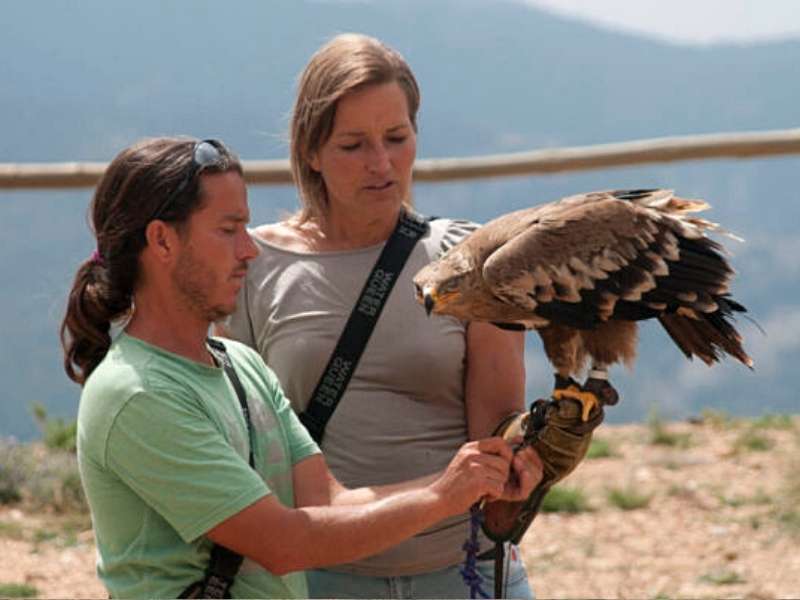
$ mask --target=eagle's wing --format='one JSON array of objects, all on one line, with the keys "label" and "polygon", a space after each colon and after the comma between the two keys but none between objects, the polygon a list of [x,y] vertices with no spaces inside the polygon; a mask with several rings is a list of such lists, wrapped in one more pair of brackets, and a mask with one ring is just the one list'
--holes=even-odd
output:
[{"label": "eagle's wing", "polygon": [[635,190],[620,192],[598,192],[571,197],[532,209],[527,219],[518,214],[517,223],[525,223],[525,227],[514,232],[485,259],[482,270],[483,278],[493,293],[505,301],[557,322],[581,328],[590,328],[612,317],[633,320],[658,316],[668,307],[681,307],[700,312],[713,312],[718,308],[714,297],[726,294],[733,271],[720,253],[721,247],[702,233],[714,224],[689,216],[690,212],[706,207],[704,203],[675,198],[669,190]]}]

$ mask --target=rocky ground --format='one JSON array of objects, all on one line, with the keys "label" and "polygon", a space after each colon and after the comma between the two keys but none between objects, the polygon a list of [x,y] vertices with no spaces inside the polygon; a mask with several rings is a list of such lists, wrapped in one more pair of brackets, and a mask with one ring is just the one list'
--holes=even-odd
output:
[{"label": "rocky ground", "polygon": [[[602,426],[597,435],[601,455],[604,442],[611,456],[588,459],[562,485],[579,512],[548,512],[539,516],[523,540],[522,549],[538,598],[800,598],[800,419],[776,418],[734,423],[722,418],[706,418],[701,424],[672,423],[655,426]],[[0,507],[0,597],[23,594],[52,598],[104,598],[108,595],[95,576],[93,538],[86,516],[33,513],[17,507]]]}]

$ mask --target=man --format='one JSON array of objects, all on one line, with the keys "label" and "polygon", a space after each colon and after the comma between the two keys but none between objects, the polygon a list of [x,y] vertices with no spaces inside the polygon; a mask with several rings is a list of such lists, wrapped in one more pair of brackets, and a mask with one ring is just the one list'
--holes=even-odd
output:
[{"label": "man", "polygon": [[[492,438],[463,445],[446,470],[415,481],[372,488],[346,489],[332,477],[318,448],[295,417],[275,377],[255,353],[234,341],[208,341],[209,323],[232,312],[248,263],[257,252],[245,228],[250,216],[240,163],[221,142],[163,138],[146,140],[124,150],[112,161],[96,190],[91,209],[97,248],[76,274],[61,332],[67,375],[84,386],[78,418],[78,459],[92,515],[98,550],[98,573],[113,597],[167,597],[208,593],[206,573],[213,553],[217,570],[234,576],[233,585],[223,577],[221,585],[235,597],[306,597],[303,569],[353,560],[385,549],[448,516],[460,514],[481,497],[519,499],[527,497],[541,475],[539,462],[532,450],[513,454],[503,439]],[[111,324],[121,324],[122,330],[112,341]],[[239,568],[237,554],[246,558]]]}]

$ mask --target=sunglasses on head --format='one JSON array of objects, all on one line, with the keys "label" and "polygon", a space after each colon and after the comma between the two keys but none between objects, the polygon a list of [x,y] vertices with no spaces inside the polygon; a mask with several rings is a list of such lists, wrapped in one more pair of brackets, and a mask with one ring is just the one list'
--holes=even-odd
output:
[{"label": "sunglasses on head", "polygon": [[175,189],[166,199],[154,214],[151,220],[158,219],[174,201],[174,200],[180,196],[199,173],[206,168],[220,163],[223,159],[222,151],[224,146],[220,141],[213,139],[205,139],[195,143],[192,154],[192,159],[191,164],[184,177]]}]

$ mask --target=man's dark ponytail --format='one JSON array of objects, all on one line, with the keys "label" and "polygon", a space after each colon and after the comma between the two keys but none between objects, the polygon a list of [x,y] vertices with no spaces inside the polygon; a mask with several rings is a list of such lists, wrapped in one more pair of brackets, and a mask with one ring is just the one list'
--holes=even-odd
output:
[{"label": "man's dark ponytail", "polygon": [[123,317],[131,306],[132,289],[118,289],[109,282],[104,264],[97,258],[93,257],[84,262],[77,272],[68,298],[66,314],[62,323],[60,332],[64,355],[64,366],[68,376],[77,383],[82,384],[104,357],[111,344],[110,330],[112,322]]}]

